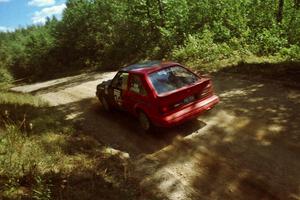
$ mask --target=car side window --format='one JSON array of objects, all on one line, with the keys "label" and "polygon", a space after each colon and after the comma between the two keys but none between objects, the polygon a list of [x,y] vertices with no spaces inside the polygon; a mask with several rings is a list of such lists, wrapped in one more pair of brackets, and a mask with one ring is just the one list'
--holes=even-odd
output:
[{"label": "car side window", "polygon": [[141,77],[137,75],[133,74],[131,77],[130,86],[129,85],[129,90],[135,93],[139,94],[143,96],[146,96],[147,94],[146,90],[143,85],[142,82]]},{"label": "car side window", "polygon": [[120,72],[122,73],[118,73],[116,77],[113,79],[112,83],[112,87],[115,88],[122,90],[126,90],[127,88],[128,78],[129,74],[125,72]]}]

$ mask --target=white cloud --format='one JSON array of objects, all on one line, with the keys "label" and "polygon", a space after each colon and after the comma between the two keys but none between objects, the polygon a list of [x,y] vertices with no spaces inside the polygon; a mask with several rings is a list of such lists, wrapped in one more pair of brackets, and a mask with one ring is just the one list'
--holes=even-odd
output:
[{"label": "white cloud", "polygon": [[50,6],[55,4],[55,0],[32,0],[28,2],[28,5],[33,6],[41,7],[46,6]]},{"label": "white cloud", "polygon": [[33,23],[36,24],[41,23],[45,23],[46,21],[46,17],[50,17],[54,15],[56,16],[60,16],[65,8],[66,8],[66,6],[65,4],[62,4],[53,6],[45,8],[44,7],[41,11],[37,11],[33,14],[32,19]]},{"label": "white cloud", "polygon": [[[14,28],[4,26],[0,26],[0,32],[11,32],[15,30]],[[2,0],[0,0],[0,1],[1,1]]]},{"label": "white cloud", "polygon": [[9,2],[11,0],[0,0],[0,4],[2,2]]}]

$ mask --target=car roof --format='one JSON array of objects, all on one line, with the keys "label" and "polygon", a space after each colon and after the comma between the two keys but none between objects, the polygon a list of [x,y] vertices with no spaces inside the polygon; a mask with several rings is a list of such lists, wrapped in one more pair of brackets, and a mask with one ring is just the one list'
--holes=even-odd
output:
[{"label": "car roof", "polygon": [[154,60],[156,61],[148,61],[131,65],[128,66],[121,69],[120,71],[125,72],[132,72],[142,74],[148,74],[161,69],[171,66],[176,65],[181,65],[175,62],[160,61]]}]

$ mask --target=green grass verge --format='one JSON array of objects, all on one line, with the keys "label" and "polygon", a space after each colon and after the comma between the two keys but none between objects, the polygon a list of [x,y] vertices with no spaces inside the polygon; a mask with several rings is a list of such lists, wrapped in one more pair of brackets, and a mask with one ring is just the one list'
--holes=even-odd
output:
[{"label": "green grass verge", "polygon": [[50,107],[47,103],[29,94],[21,94],[5,91],[1,91],[0,96],[0,199],[99,199],[101,196],[104,199],[137,199],[138,193],[136,182],[124,178],[124,170],[122,160],[106,151],[106,147],[87,134],[79,133],[73,127],[72,123],[64,119],[66,115],[54,107]]},{"label": "green grass verge", "polygon": [[183,63],[187,66],[192,68],[200,73],[211,73],[216,75],[222,73],[228,73],[241,75],[252,79],[263,80],[268,80],[288,86],[300,88],[300,60],[288,60],[284,58],[277,56],[260,57],[252,55],[251,56],[237,57],[233,57],[226,59],[221,60],[217,60],[213,62],[206,63],[200,60],[189,60]]}]

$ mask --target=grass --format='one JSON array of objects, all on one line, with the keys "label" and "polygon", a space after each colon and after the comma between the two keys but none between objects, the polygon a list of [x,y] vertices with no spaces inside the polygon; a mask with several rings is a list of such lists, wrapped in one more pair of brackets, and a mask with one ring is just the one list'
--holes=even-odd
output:
[{"label": "grass", "polygon": [[106,151],[107,148],[93,138],[85,134],[81,134],[74,128],[72,123],[65,120],[65,114],[55,108],[51,107],[45,102],[31,95],[14,93],[6,91],[1,91],[0,96],[0,199],[137,199],[138,193],[137,184],[133,181],[124,177],[124,170],[123,161],[117,156]]},{"label": "grass", "polygon": [[232,65],[224,66],[219,68],[214,72],[219,73],[225,73],[238,74],[244,77],[252,80],[271,81],[277,84],[283,85],[291,87],[300,88],[300,61],[291,61],[281,60],[276,57],[250,57],[246,59]]},{"label": "grass", "polygon": [[13,104],[17,106],[28,105],[36,107],[42,107],[47,105],[47,103],[38,98],[35,97],[29,94],[22,94],[5,91],[1,91],[0,96],[0,103],[3,107],[3,104]]},{"label": "grass", "polygon": [[279,56],[264,56],[260,57],[252,55],[241,57],[240,56],[234,57],[234,56],[227,59],[217,60],[213,62],[206,63],[201,60],[189,60],[184,63],[187,66],[194,68],[195,71],[199,71],[199,73],[211,73],[215,74],[222,73],[229,73],[242,75],[246,78],[261,80],[273,81],[280,84],[292,87],[300,88],[300,60],[289,60]]},{"label": "grass", "polygon": [[238,55],[234,55],[230,57],[225,59],[218,59],[211,62],[205,62],[202,60],[198,59],[192,60],[194,59],[190,59],[185,62],[183,62],[186,66],[193,67],[199,70],[206,72],[217,72],[226,68],[237,67],[241,66],[241,64],[260,64],[267,63],[272,64],[285,63],[286,59],[276,56],[261,56],[261,57],[253,55],[243,55],[245,56]]}]

